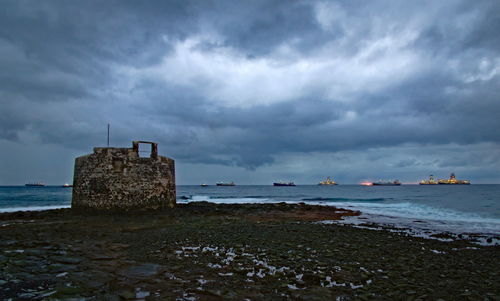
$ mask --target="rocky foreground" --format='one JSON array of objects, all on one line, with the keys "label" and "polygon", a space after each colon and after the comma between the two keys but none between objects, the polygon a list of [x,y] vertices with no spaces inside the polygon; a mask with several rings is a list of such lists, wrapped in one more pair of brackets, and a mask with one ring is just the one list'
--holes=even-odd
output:
[{"label": "rocky foreground", "polygon": [[340,218],[345,215],[355,215],[359,213],[335,208],[299,204],[219,205],[204,202],[179,205],[176,209],[157,212],[127,214],[79,213],[66,209],[38,212],[0,214],[0,300],[377,300],[500,300],[499,270],[500,266],[500,247],[481,247],[466,241],[443,242],[410,237],[395,233],[335,225],[320,224],[316,221]]}]

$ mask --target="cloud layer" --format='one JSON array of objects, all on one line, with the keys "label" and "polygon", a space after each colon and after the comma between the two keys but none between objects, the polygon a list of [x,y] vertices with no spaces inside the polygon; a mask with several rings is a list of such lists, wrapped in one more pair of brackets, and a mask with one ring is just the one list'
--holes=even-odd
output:
[{"label": "cloud layer", "polygon": [[[290,175],[304,182],[314,182],[328,173],[351,183],[378,174],[413,181],[430,173],[459,171],[480,182],[499,181],[500,109],[500,39],[495,29],[500,27],[500,4],[496,1],[427,1],[412,3],[341,1],[259,1],[237,2],[227,1],[139,2],[133,1],[69,3],[65,1],[34,2],[5,1],[0,13],[0,144],[2,155],[14,157],[0,172],[0,184],[23,183],[27,174],[45,176],[49,165],[57,169],[46,181],[64,181],[71,174],[72,156],[89,152],[92,146],[105,144],[106,124],[111,123],[113,144],[125,146],[134,139],[159,141],[161,152],[175,158],[183,170],[179,170],[181,184],[220,180],[220,175],[199,177],[203,170],[214,170],[248,183],[265,183],[280,176]],[[18,150],[38,148],[47,165],[16,168],[29,154]],[[68,158],[64,166],[57,158]]]}]

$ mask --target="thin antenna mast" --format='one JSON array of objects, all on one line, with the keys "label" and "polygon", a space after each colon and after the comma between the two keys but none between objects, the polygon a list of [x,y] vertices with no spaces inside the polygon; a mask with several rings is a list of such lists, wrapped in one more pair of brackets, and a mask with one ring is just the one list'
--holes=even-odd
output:
[{"label": "thin antenna mast", "polygon": [[109,139],[110,133],[110,125],[108,122],[107,127],[107,145],[109,148],[109,141],[110,137]]}]

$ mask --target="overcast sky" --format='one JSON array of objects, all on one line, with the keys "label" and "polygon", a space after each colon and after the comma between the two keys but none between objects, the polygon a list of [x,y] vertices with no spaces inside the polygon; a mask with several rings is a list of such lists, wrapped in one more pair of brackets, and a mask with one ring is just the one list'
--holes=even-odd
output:
[{"label": "overcast sky", "polygon": [[37,180],[56,185],[72,181],[74,157],[91,153],[94,146],[105,146],[107,122],[111,124],[111,146],[130,147],[132,139],[158,141],[160,154],[176,159],[177,184],[196,184],[231,180],[241,184],[268,184],[277,180],[292,180],[299,184],[316,183],[329,175],[341,183],[358,183],[363,180],[398,179],[407,183],[415,182],[432,174],[443,179],[452,172],[475,183],[500,183],[500,1],[270,1],[40,1],[0,0],[0,185],[19,184]]}]

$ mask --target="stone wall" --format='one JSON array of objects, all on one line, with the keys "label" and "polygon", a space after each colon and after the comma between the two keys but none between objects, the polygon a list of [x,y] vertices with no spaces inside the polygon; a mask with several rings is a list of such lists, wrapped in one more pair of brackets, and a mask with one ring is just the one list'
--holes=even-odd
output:
[{"label": "stone wall", "polygon": [[[96,147],[93,154],[79,157],[75,159],[73,190],[72,201],[72,208],[79,209],[119,209],[123,210],[138,209],[156,209],[175,206],[176,200],[175,171],[174,160],[157,154],[157,143],[138,141],[134,141],[131,148]],[[151,145],[151,153],[149,157],[139,157],[139,143],[146,143]]]}]

